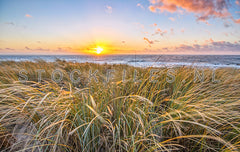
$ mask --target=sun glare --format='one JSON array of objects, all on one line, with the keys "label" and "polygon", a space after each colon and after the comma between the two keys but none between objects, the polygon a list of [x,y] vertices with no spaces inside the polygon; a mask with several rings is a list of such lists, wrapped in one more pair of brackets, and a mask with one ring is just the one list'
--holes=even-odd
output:
[{"label": "sun glare", "polygon": [[100,47],[96,47],[98,48],[95,48],[96,52],[96,54],[100,54],[103,50],[104,49]]}]

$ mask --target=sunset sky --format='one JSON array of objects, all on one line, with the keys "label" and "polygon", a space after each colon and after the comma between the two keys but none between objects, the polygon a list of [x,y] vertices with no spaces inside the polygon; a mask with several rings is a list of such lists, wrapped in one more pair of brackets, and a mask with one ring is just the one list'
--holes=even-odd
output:
[{"label": "sunset sky", "polygon": [[92,54],[96,48],[101,48],[102,54],[240,54],[240,0],[156,0],[0,0],[0,54],[44,54],[48,55],[61,54]]}]

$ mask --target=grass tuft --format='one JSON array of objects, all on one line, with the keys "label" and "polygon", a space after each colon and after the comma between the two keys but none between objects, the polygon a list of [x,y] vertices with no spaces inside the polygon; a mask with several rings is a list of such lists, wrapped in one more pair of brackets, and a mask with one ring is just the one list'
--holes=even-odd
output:
[{"label": "grass tuft", "polygon": [[[136,68],[126,65],[102,65],[90,63],[75,63],[58,60],[54,62],[39,61],[33,62],[17,62],[9,61],[1,62],[0,73],[0,151],[240,151],[240,69],[220,68],[215,70],[215,77],[216,81],[212,81],[213,69],[207,68],[198,69],[204,72],[204,81],[196,80],[196,69],[192,67],[175,67],[171,69],[175,79],[172,83],[167,82],[174,77],[169,76],[169,68],[158,68],[153,77],[151,73],[152,68]],[[63,80],[57,84],[51,79],[51,75],[55,68],[63,72]],[[70,72],[75,69],[81,70],[79,82],[73,83],[70,78]],[[29,80],[25,82],[19,81],[19,73],[22,69],[26,70]],[[42,81],[38,83],[38,77],[36,69],[46,70],[42,75]],[[114,69],[114,75],[109,81],[106,77],[108,69]],[[93,72],[98,70],[96,76],[98,82],[93,78],[89,78],[89,69]],[[126,80],[122,80],[124,71]],[[134,75],[138,77],[134,82]]]}]

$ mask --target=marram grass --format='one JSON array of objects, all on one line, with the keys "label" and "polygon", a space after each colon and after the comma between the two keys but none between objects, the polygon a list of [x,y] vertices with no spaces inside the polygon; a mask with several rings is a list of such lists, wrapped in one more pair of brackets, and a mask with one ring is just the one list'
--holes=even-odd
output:
[{"label": "marram grass", "polygon": [[[168,68],[159,68],[154,77],[149,74],[152,68],[136,68],[125,65],[101,65],[89,63],[75,63],[56,60],[58,61],[50,63],[42,61],[30,62],[13,62],[9,61],[0,63],[0,143],[1,151],[99,151],[103,152],[108,151],[210,151],[222,151],[227,152],[240,150],[240,69],[223,68],[217,69],[214,76],[217,82],[212,81],[213,69],[203,68],[204,76],[203,82],[193,80],[195,76],[194,67],[174,67],[172,73],[175,78],[174,82],[168,83],[167,79],[172,78],[167,75]],[[56,69],[63,71],[63,80],[57,84],[51,78],[51,72]],[[80,81],[76,83],[71,82],[69,75],[73,69],[77,69],[82,73],[74,75],[80,77]],[[19,72],[22,68],[26,70],[29,80],[25,82],[19,82]],[[93,71],[99,70],[96,75],[98,82],[93,79],[89,80],[89,70]],[[113,76],[110,81],[106,82],[107,69],[114,69]],[[38,83],[37,69],[46,70],[42,75],[42,81]],[[135,73],[137,77],[137,82],[132,81]],[[157,80],[152,83],[152,79]]]}]

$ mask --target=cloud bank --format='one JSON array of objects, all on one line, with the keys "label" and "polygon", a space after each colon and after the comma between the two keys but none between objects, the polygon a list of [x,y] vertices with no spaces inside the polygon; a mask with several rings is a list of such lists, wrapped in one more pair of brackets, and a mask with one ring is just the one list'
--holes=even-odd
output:
[{"label": "cloud bank", "polygon": [[159,50],[162,52],[170,52],[168,53],[174,52],[183,53],[187,53],[192,52],[190,53],[205,54],[217,53],[226,54],[230,53],[235,54],[240,54],[240,41],[237,42],[237,41],[233,43],[225,41],[215,41],[212,39],[208,39],[205,44],[200,45],[200,44],[187,45],[183,44],[179,46],[171,47],[166,47]]}]

